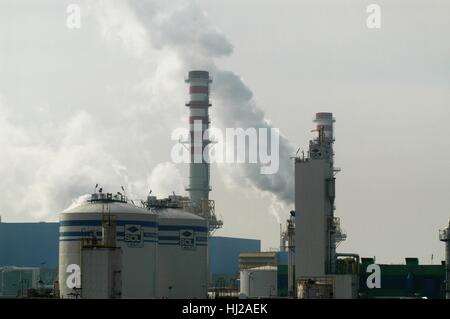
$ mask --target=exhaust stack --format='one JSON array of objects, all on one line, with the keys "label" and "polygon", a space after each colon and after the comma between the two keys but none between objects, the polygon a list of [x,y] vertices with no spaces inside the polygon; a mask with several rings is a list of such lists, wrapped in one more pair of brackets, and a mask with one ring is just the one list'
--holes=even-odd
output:
[{"label": "exhaust stack", "polygon": [[190,132],[190,152],[191,156],[189,186],[186,190],[190,192],[189,193],[191,204],[190,208],[192,212],[208,220],[210,231],[220,228],[222,225],[222,221],[218,220],[215,215],[214,201],[209,200],[209,192],[211,191],[210,182],[210,166],[203,156],[207,152],[207,148],[210,143],[209,136],[206,132],[209,128],[209,108],[211,105],[209,99],[209,86],[212,81],[208,71],[193,70],[189,72],[188,77],[185,81],[189,84],[190,101],[186,105],[190,110],[189,122]]},{"label": "exhaust stack", "polygon": [[186,81],[189,85],[190,100],[186,105],[190,110],[189,124],[190,128],[190,146],[191,156],[190,171],[189,192],[191,200],[194,204],[200,205],[203,200],[209,200],[210,184],[210,170],[209,165],[203,157],[203,152],[210,142],[208,138],[203,139],[205,131],[209,129],[209,118],[208,109],[211,105],[209,101],[209,85],[211,82],[208,71],[190,71]]}]

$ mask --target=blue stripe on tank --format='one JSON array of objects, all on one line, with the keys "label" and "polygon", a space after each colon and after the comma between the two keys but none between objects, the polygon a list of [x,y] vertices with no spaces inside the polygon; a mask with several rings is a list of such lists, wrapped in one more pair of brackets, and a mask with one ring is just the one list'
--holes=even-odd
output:
[{"label": "blue stripe on tank", "polygon": [[178,231],[184,229],[189,229],[200,232],[208,232],[208,228],[206,227],[201,226],[183,225],[162,225],[160,224],[158,228],[159,230],[168,231]]},{"label": "blue stripe on tank", "polygon": [[[162,242],[158,243],[158,245],[165,246],[179,246],[179,243],[177,242],[167,242],[161,243]],[[196,246],[208,246],[208,244],[204,243],[197,243]]]},{"label": "blue stripe on tank", "polygon": [[159,236],[158,239],[160,240],[167,241],[174,240],[178,241],[179,240],[179,236]]},{"label": "blue stripe on tank", "polygon": [[[101,226],[103,221],[99,220],[63,220],[65,221],[60,221],[60,225],[61,227],[72,226]],[[159,223],[155,222],[143,221],[121,220],[118,220],[120,221],[117,221],[117,226],[122,226],[131,224],[132,225],[139,225],[143,227],[157,227]]]},{"label": "blue stripe on tank", "polygon": [[[81,238],[60,238],[59,241],[80,241],[83,239]],[[146,239],[142,242],[147,243],[157,243],[157,240],[153,239],[149,239],[149,240]],[[117,242],[124,242],[124,240],[122,239],[117,239]]]},{"label": "blue stripe on tank", "polygon": [[[60,237],[85,237],[90,235],[91,233],[92,232],[84,231],[85,232],[79,231],[70,231],[66,232],[60,232]],[[152,233],[144,232],[144,238],[155,238],[157,237],[157,233]],[[124,232],[117,232],[116,235],[118,237],[122,237],[124,236]],[[101,231],[97,231],[96,234],[98,237],[102,237],[102,233]]]},{"label": "blue stripe on tank", "polygon": [[[141,221],[125,220],[116,221],[118,226],[130,225],[129,224],[139,225],[143,227],[158,227],[159,230],[168,231],[178,231],[184,229],[191,229],[195,231],[202,232],[208,232],[208,227],[201,226],[185,225],[158,225],[158,222]],[[64,220],[60,222],[60,227],[83,226],[101,226],[102,222],[101,220]]]},{"label": "blue stripe on tank", "polygon": [[[167,241],[174,240],[178,241],[180,239],[179,236],[158,236],[159,240]],[[196,241],[201,242],[207,242],[207,237],[196,237]]]},{"label": "blue stripe on tank", "polygon": [[[60,238],[60,241],[66,242],[75,241],[79,242],[83,239],[79,238]],[[167,242],[161,243],[160,241],[159,245],[170,246],[179,246],[179,242],[178,241],[176,242]],[[200,243],[200,242],[195,245],[204,247],[208,246],[208,243]],[[144,240],[144,243],[157,243],[157,241],[155,240]],[[116,240],[119,242],[123,242],[125,240]]]}]

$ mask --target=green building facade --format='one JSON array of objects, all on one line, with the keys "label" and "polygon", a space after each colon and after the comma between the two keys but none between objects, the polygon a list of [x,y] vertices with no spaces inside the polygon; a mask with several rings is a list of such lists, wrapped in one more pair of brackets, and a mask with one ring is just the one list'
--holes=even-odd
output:
[{"label": "green building facade", "polygon": [[367,272],[367,267],[375,262],[374,258],[362,258],[359,268],[359,298],[417,298],[440,299],[445,297],[444,289],[445,279],[445,263],[433,265],[420,265],[418,258],[405,258],[406,264],[377,264],[380,268],[380,288],[369,288],[366,281],[373,271]]}]

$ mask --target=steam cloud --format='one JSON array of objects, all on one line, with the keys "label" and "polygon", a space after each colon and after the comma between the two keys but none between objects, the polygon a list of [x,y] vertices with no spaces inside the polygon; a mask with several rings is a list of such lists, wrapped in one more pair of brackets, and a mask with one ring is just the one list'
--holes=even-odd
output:
[{"label": "steam cloud", "polygon": [[[213,77],[214,112],[218,115],[219,124],[223,128],[229,127],[250,128],[271,128],[270,124],[266,121],[264,112],[255,105],[252,92],[235,73],[219,69],[214,62],[215,58],[230,55],[233,48],[224,35],[214,28],[203,11],[193,1],[175,1],[161,11],[164,1],[143,1],[138,5],[131,1],[138,18],[145,27],[152,46],[158,49],[170,49],[176,52],[178,57],[182,60],[182,64],[191,69],[196,68],[210,70]],[[260,174],[260,166],[252,164],[223,165],[221,171],[234,177],[230,181],[246,181],[247,185],[264,192],[275,195],[276,199],[280,200],[289,205],[293,204],[293,178],[291,157],[295,150],[284,137],[280,135],[280,169],[277,174],[269,175]],[[158,12],[154,16],[151,12]]]},{"label": "steam cloud", "polygon": [[[0,147],[2,154],[0,161],[0,186],[3,190],[0,205],[0,214],[7,214],[14,219],[55,219],[57,213],[74,201],[75,196],[89,192],[97,182],[107,190],[116,191],[123,184],[126,188],[128,197],[143,198],[151,187],[161,196],[165,192],[182,192],[182,175],[173,164],[166,163],[171,146],[170,133],[174,128],[186,126],[186,86],[181,80],[191,68],[209,70],[213,78],[214,126],[270,128],[263,111],[255,105],[251,91],[235,73],[219,69],[214,59],[232,54],[233,47],[222,33],[215,28],[206,15],[193,1],[128,1],[110,0],[93,2],[85,0],[79,2],[86,16],[78,35],[63,29],[47,44],[42,36],[33,46],[49,54],[36,61],[34,55],[9,43],[11,52],[22,52],[21,68],[33,70],[30,75],[10,79],[2,74],[17,74],[18,62],[5,58],[0,61]],[[258,164],[224,164],[220,171],[223,179],[231,183],[251,187],[290,206],[293,201],[292,147],[284,137],[280,136],[280,171],[273,175],[262,175]],[[73,42],[93,47],[86,55],[73,49]],[[30,30],[23,29],[25,35],[42,26],[44,33],[46,25],[40,18],[35,25],[30,22]],[[68,46],[68,52],[51,51],[52,41]],[[45,21],[61,21],[59,16]],[[72,54],[68,67],[66,55]],[[50,87],[42,78],[53,83]],[[81,69],[86,71],[77,77]]]}]

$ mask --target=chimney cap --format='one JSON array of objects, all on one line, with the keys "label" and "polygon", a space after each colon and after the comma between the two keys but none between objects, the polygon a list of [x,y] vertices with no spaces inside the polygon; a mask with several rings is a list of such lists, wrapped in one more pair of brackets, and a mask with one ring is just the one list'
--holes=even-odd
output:
[{"label": "chimney cap", "polygon": [[196,70],[191,70],[193,71],[189,71],[189,76],[188,74],[189,79],[199,78],[201,79],[205,79],[209,80],[209,73],[208,71]]}]

